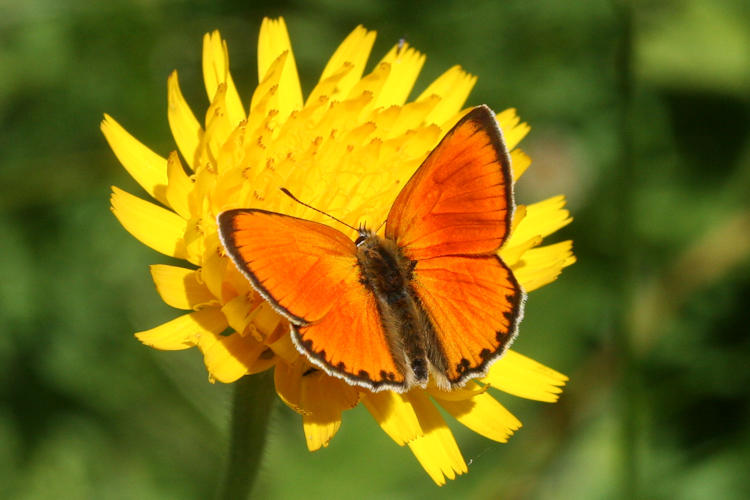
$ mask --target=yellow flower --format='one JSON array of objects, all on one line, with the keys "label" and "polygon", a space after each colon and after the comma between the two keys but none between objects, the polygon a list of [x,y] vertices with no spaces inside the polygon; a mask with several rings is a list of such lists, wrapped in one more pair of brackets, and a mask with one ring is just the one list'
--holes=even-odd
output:
[{"label": "yellow flower", "polygon": [[[225,255],[217,235],[216,214],[231,208],[254,207],[330,223],[326,218],[303,208],[281,193],[284,186],[303,200],[351,223],[383,221],[400,188],[446,131],[460,118],[463,105],[476,79],[455,65],[433,82],[414,101],[406,102],[426,57],[406,44],[395,45],[368,75],[362,76],[376,34],[358,26],[335,51],[310,95],[303,97],[284,19],[263,20],[258,43],[259,84],[252,93],[249,109],[244,106],[230,74],[227,45],[217,32],[206,34],[203,43],[203,75],[210,105],[202,125],[182,97],[176,71],[168,79],[168,121],[178,149],[165,159],[143,145],[106,114],[101,129],[121,164],[158,204],[151,203],[113,186],[112,211],[125,228],[142,243],[166,255],[189,262],[192,266],[153,265],[150,270],[157,289],[165,303],[188,312],[153,329],[136,333],[138,340],[157,349],[172,350],[199,347],[211,381],[233,382],[243,376],[274,368],[276,392],[289,407],[301,414],[309,450],[326,447],[341,425],[341,412],[363,403],[383,430],[399,445],[407,445],[430,476],[439,485],[468,469],[438,406],[475,432],[502,443],[522,424],[492,396],[490,388],[538,401],[556,401],[566,377],[512,350],[492,366],[487,376],[451,393],[431,388],[400,394],[388,391],[376,393],[350,385],[319,370],[303,376],[311,365],[291,343],[288,324],[260,297]],[[570,241],[540,247],[543,238],[571,222],[562,196],[516,208],[512,234],[499,253],[527,292],[554,281],[563,268],[574,262]],[[528,168],[531,159],[515,146],[530,131],[511,108],[496,115],[512,156],[515,180]]]}]

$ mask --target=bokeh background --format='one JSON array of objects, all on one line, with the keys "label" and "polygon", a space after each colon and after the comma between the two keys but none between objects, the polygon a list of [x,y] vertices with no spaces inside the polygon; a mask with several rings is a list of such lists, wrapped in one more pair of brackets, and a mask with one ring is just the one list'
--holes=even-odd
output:
[{"label": "bokeh background", "polygon": [[525,425],[506,445],[496,444],[453,425],[471,472],[437,489],[407,449],[394,445],[361,407],[345,414],[342,429],[326,450],[307,452],[298,416],[278,402],[257,490],[257,498],[631,498],[750,498],[750,328],[750,11],[745,0],[643,0],[626,5],[606,1],[460,2],[221,1],[148,0],[103,2],[35,0],[23,2],[0,1],[0,498],[204,499],[213,497],[225,457],[230,387],[209,383],[198,351],[154,352],[131,336],[176,316],[155,292],[146,266],[168,260],[134,240],[117,222],[108,209],[110,184],[143,194],[109,150],[97,126],[105,111],[162,156],[174,149],[166,117],[166,77],[178,68],[184,93],[199,117],[207,107],[200,71],[201,35],[218,27],[228,40],[233,73],[244,100],[257,82],[255,48],[262,16],[285,16],[305,91],[309,91],[338,43],[359,23],[378,31],[373,62],[402,37],[429,56],[414,93],[457,62],[480,78],[467,104],[487,103],[496,110],[514,106],[533,129],[522,145],[535,162],[517,187],[522,204],[564,192],[576,221],[551,240],[574,239],[578,261],[554,283],[532,294],[516,349],[571,376],[560,402],[552,405],[499,396]]}]

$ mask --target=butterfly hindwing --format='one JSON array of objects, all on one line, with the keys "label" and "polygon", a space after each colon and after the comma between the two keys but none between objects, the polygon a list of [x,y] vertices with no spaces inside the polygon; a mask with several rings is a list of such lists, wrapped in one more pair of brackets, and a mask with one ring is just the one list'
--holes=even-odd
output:
[{"label": "butterfly hindwing", "polygon": [[372,388],[399,388],[405,379],[391,355],[374,298],[361,284],[354,242],[344,234],[326,225],[281,214],[252,209],[239,209],[225,212],[218,216],[219,233],[228,254],[257,290],[282,314],[292,322],[292,336],[299,349],[308,355],[308,359],[331,374],[342,377],[353,383]]},{"label": "butterfly hindwing", "polygon": [[472,377],[483,376],[490,364],[503,354],[515,337],[517,325],[521,318],[525,295],[509,268],[495,255],[481,257],[449,256],[419,261],[415,267],[413,287],[431,321],[445,364],[445,374],[451,386],[459,386]]},{"label": "butterfly hindwing", "polygon": [[439,144],[428,156],[397,197],[387,219],[385,237],[395,239],[408,257],[417,260],[444,255],[491,253],[498,249],[507,237],[513,210],[512,181],[509,156],[493,113],[487,106],[478,106],[468,113],[449,131]]},{"label": "butterfly hindwing", "polygon": [[336,376],[341,376],[351,383],[369,388],[375,391],[385,389],[403,390],[405,386],[405,379],[402,369],[394,361],[382,326],[379,312],[373,295],[359,284],[349,287],[334,305],[335,310],[316,323],[308,326],[292,326],[294,343],[310,355],[312,361]]}]

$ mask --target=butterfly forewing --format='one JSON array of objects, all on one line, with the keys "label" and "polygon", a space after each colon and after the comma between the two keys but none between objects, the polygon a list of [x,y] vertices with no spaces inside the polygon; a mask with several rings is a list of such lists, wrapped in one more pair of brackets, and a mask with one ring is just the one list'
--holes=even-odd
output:
[{"label": "butterfly forewing", "polygon": [[223,212],[218,219],[220,235],[228,254],[257,290],[282,314],[293,324],[292,336],[297,346],[315,364],[332,374],[346,379],[352,383],[378,389],[403,387],[404,377],[396,366],[388,346],[374,298],[361,284],[354,242],[341,232],[323,224],[265,211],[240,209]]},{"label": "butterfly forewing", "polygon": [[326,225],[276,213],[253,209],[239,209],[223,212],[218,219],[220,236],[229,256],[255,287],[277,310],[298,324],[303,324],[318,321],[329,311],[336,300],[358,275],[354,243],[346,235]]},{"label": "butterfly forewing", "polygon": [[484,254],[496,251],[506,238],[513,212],[512,183],[509,157],[493,113],[485,105],[475,108],[461,119],[430,154],[406,185],[396,199],[386,222],[386,238],[395,239],[408,258],[419,260],[446,255]]}]

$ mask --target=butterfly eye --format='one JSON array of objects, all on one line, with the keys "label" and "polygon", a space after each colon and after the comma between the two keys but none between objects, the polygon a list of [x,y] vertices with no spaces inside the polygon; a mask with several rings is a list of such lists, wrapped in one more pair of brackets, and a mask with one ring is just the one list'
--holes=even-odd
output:
[{"label": "butterfly eye", "polygon": [[355,246],[359,246],[366,240],[367,236],[363,234],[359,233],[361,234],[356,238],[355,242]]}]

